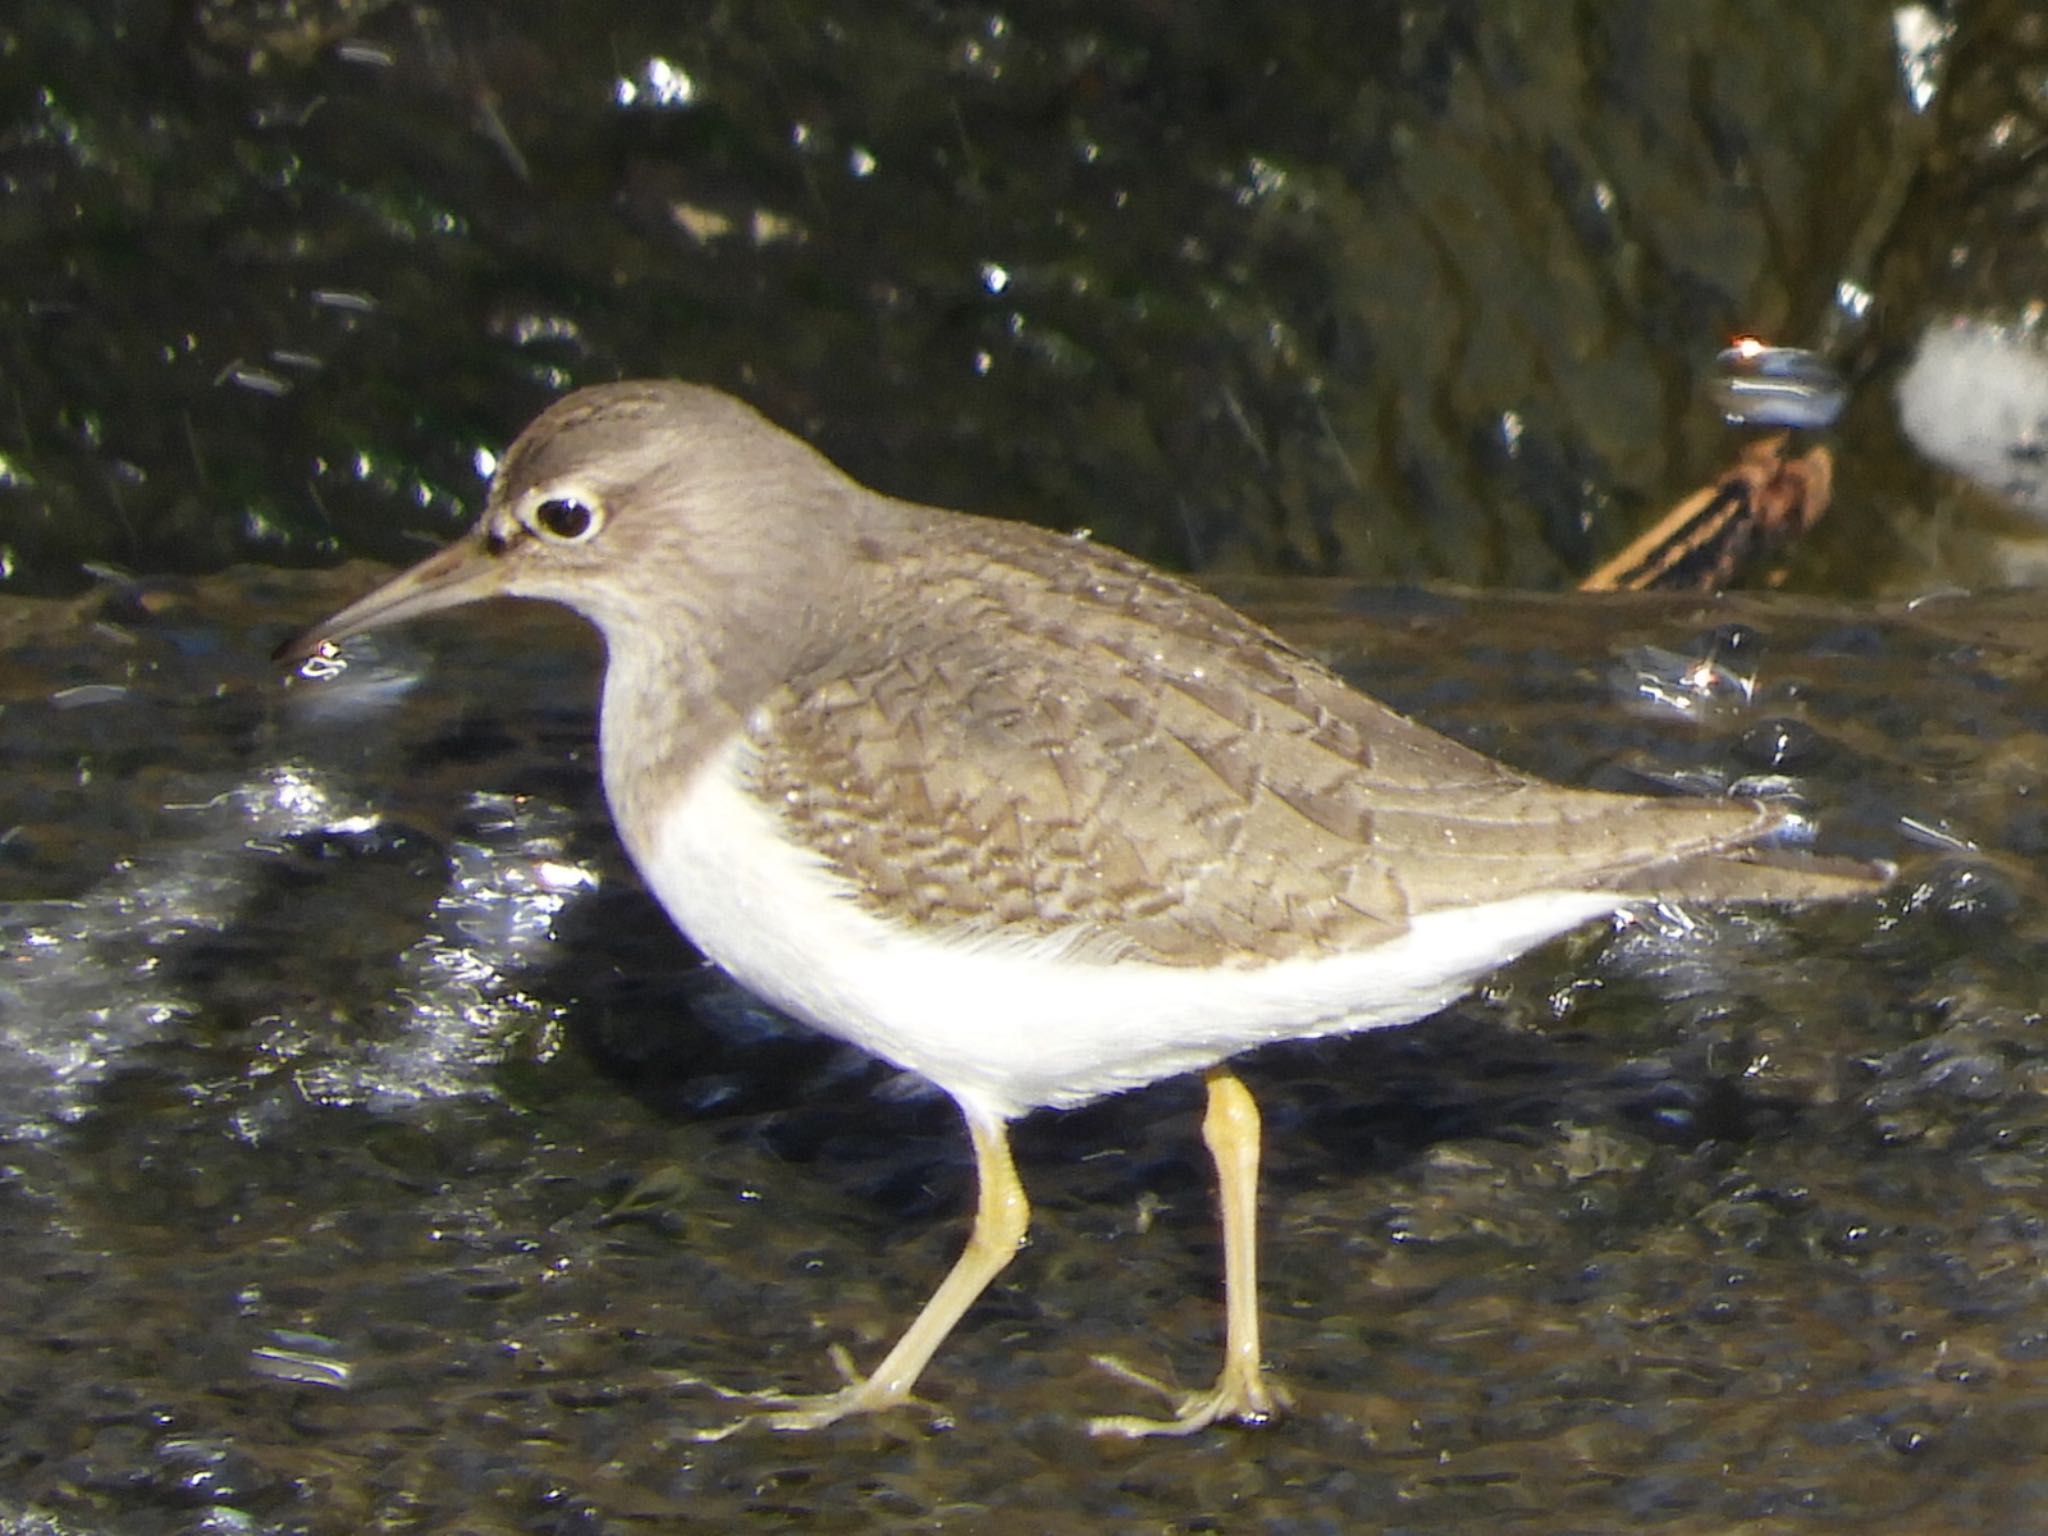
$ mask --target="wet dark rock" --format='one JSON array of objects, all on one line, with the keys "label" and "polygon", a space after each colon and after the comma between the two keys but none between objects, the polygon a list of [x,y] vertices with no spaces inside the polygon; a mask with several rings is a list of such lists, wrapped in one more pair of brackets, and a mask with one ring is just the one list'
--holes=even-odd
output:
[{"label": "wet dark rock", "polygon": [[[437,636],[425,661],[388,652],[341,735],[316,684],[271,682],[238,583],[200,584],[230,669],[144,630],[132,697],[45,716],[16,781],[104,809],[64,826],[63,858],[11,906],[69,965],[13,975],[1,1040],[48,1048],[29,1023],[68,1017],[95,1042],[58,1093],[48,1056],[16,1055],[0,1300],[26,1321],[1,1379],[42,1384],[4,1443],[10,1476],[35,1499],[332,1529],[462,1510],[510,1529],[709,1507],[879,1530],[939,1508],[1014,1509],[1016,1494],[1168,1524],[1207,1506],[1348,1528],[1397,1495],[1419,1527],[1610,1525],[1637,1508],[1728,1524],[1762,1510],[1891,1508],[1928,1474],[1987,1492],[2013,1482],[2044,1355],[2026,1321],[2048,1223],[2034,932],[2041,892],[1999,840],[2006,785],[2033,781],[2022,721],[2048,676],[2048,629],[2027,597],[1861,614],[1882,647],[1851,659],[1813,649],[1845,616],[1811,599],[1603,603],[1448,594],[1377,621],[1364,594],[1303,583],[1272,610],[1365,683],[1455,732],[1483,725],[1524,765],[1567,775],[1620,756],[1636,778],[1681,777],[1787,716],[1725,695],[1705,749],[1688,715],[1620,711],[1601,674],[1614,654],[1693,647],[1731,625],[1830,750],[1801,766],[1801,792],[1823,850],[1840,829],[1907,868],[1885,901],[1818,913],[1662,914],[1529,955],[1428,1026],[1254,1054],[1244,1066],[1268,1109],[1268,1349],[1303,1401],[1284,1425],[1200,1447],[1084,1448],[1075,1418],[1134,1405],[1095,1353],[1194,1382],[1214,1367],[1216,1229],[1189,1083],[1024,1123],[1017,1152],[1039,1208],[1033,1243],[939,1359],[925,1388],[941,1409],[798,1441],[746,1436],[704,1448],[681,1437],[732,1410],[693,1381],[813,1388],[831,1381],[830,1344],[869,1360],[957,1244],[972,1171],[951,1109],[915,1083],[767,1014],[698,965],[618,859],[588,767],[590,676],[520,662],[537,610],[492,609]],[[75,755],[101,710],[175,725],[133,744],[147,771],[77,786]],[[1957,686],[1953,634],[1963,626],[2003,688]],[[459,712],[474,753],[420,753]],[[1978,849],[1929,851],[1904,817]],[[1960,1417],[1926,1389],[1939,1380],[1974,1404]],[[7,656],[31,698],[51,679]],[[1763,1448],[1731,1484],[1729,1446]]]}]

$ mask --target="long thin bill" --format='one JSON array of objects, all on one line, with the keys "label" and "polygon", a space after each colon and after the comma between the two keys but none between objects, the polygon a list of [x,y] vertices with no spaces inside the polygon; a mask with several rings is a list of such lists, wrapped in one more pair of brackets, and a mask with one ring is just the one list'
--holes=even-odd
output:
[{"label": "long thin bill", "polygon": [[338,612],[287,640],[274,651],[273,660],[288,662],[304,661],[327,645],[354,634],[418,617],[500,593],[503,567],[478,538],[465,538],[427,558]]}]

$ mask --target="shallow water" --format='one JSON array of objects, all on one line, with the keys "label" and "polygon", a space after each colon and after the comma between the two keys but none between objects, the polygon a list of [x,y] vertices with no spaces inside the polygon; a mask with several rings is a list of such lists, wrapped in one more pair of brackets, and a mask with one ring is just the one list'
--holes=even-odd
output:
[{"label": "shallow water", "polygon": [[0,1516],[24,1531],[246,1530],[1031,1529],[1050,1519],[1108,1529],[1697,1529],[2020,1529],[2042,1493],[2047,1045],[2039,1024],[2048,633],[2031,598],[1979,598],[1876,611],[1805,599],[1598,602],[1277,582],[1236,591],[1383,694],[1487,749],[1572,781],[1710,788],[1775,773],[1809,805],[1820,846],[1905,862],[1884,900],[1809,914],[1662,912],[1545,948],[1427,1026],[1252,1057],[1247,1075],[1267,1107],[1268,1351],[1300,1403],[1284,1426],[1134,1447],[1089,1442],[1080,1416],[1147,1406],[1090,1360],[1107,1352],[1192,1384],[1214,1369],[1218,1256],[1193,1086],[1181,1082],[1021,1127],[1018,1155],[1040,1210],[1033,1243],[940,1355],[925,1384],[933,1406],[803,1437],[688,1438],[732,1411],[703,1384],[825,1386],[831,1345],[871,1362],[952,1256],[972,1190],[964,1136],[929,1091],[758,1011],[699,967],[619,862],[593,782],[592,645],[552,610],[510,604],[365,642],[342,680],[281,682],[261,657],[369,573],[315,578],[249,572],[8,613],[0,739],[14,768],[0,876],[12,960],[0,1001],[4,1125]]}]

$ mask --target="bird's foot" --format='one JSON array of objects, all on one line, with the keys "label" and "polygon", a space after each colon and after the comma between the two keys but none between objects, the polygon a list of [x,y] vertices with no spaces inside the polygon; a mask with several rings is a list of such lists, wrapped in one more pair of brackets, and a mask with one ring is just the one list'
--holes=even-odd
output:
[{"label": "bird's foot", "polygon": [[1119,1379],[1160,1394],[1174,1406],[1172,1418],[1153,1419],[1138,1415],[1101,1416],[1090,1419],[1087,1427],[1092,1435],[1130,1438],[1190,1435],[1224,1419],[1252,1426],[1268,1424],[1293,1403],[1285,1389],[1268,1380],[1259,1366],[1228,1362],[1212,1387],[1204,1392],[1184,1392],[1111,1356],[1096,1356],[1095,1364]]},{"label": "bird's foot", "polygon": [[816,1394],[797,1394],[733,1389],[700,1380],[692,1384],[704,1386],[726,1401],[758,1405],[758,1409],[723,1425],[689,1432],[692,1438],[702,1443],[718,1442],[750,1426],[786,1433],[824,1428],[844,1418],[910,1404],[927,1407],[904,1386],[894,1386],[857,1374],[846,1351],[834,1345],[830,1355],[846,1384],[836,1391]]}]

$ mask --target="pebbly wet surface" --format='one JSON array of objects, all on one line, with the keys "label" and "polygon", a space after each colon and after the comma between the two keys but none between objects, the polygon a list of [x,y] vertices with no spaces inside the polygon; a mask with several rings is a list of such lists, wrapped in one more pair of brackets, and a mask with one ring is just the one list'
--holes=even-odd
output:
[{"label": "pebbly wet surface", "polygon": [[708,1384],[814,1389],[832,1382],[831,1347],[872,1363],[954,1254],[972,1191],[965,1136],[932,1091],[763,1012],[701,967],[620,861],[594,783],[594,645],[551,609],[509,603],[357,644],[343,678],[283,681],[262,658],[288,630],[369,583],[362,570],[138,584],[0,613],[0,747],[11,766],[0,833],[0,1312],[0,1528],[29,1532],[822,1530],[2024,1530],[2044,1497],[2048,1040],[2041,1031],[2048,637],[2035,597],[2002,594],[1875,610],[1804,598],[1585,601],[1276,581],[1233,591],[1387,698],[1487,750],[1573,782],[1797,793],[1822,847],[1903,862],[1884,900],[1803,914],[1658,911],[1545,948],[1426,1026],[1249,1058],[1268,1122],[1265,1304],[1270,1358],[1300,1401],[1285,1425],[1176,1443],[1093,1443],[1082,1417],[1149,1406],[1091,1362],[1106,1353],[1192,1386],[1215,1369],[1218,1247],[1193,1085],[1181,1081],[1020,1127],[1019,1163],[1039,1209],[1033,1242],[943,1350],[924,1384],[932,1405],[803,1437],[691,1438],[733,1411]]}]

